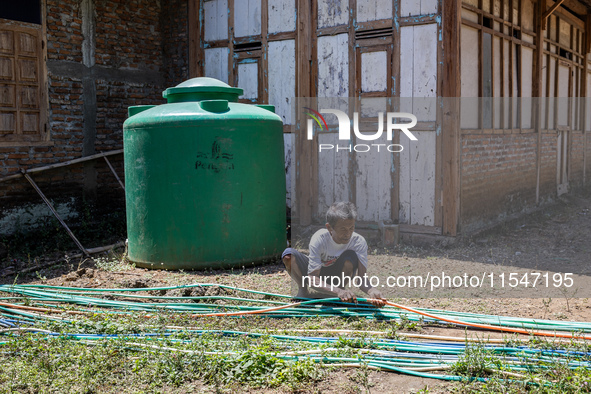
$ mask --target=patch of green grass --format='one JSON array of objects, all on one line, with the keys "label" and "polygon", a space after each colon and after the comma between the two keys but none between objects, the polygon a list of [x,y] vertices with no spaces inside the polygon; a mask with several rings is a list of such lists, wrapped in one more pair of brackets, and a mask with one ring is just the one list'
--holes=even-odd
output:
[{"label": "patch of green grass", "polygon": [[[129,391],[161,392],[172,386],[183,392],[194,391],[194,386],[205,385],[224,391],[233,392],[237,387],[284,387],[291,390],[298,390],[321,378],[324,372],[318,364],[306,357],[295,359],[287,359],[277,356],[278,352],[306,349],[311,345],[281,342],[266,336],[256,338],[243,336],[230,337],[212,333],[199,334],[188,331],[169,332],[165,328],[165,324],[171,324],[168,319],[147,320],[139,314],[122,316],[94,314],[88,317],[77,319],[72,324],[61,321],[46,321],[38,327],[62,333],[56,337],[32,333],[0,337],[5,344],[0,347],[0,393],[19,392],[125,392]],[[120,336],[111,338],[75,339],[67,334],[82,333]],[[151,336],[132,336],[141,333],[155,333]]]}]

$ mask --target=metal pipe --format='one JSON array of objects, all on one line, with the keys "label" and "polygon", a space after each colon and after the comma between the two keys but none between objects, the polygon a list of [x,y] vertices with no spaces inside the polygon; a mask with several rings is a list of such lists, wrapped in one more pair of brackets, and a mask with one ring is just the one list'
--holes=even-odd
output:
[{"label": "metal pipe", "polygon": [[41,197],[64,228],[65,228],[69,235],[83,253],[84,255],[89,256],[88,252],[77,239],[69,228],[54,208],[51,203],[43,193],[37,185],[27,173],[23,168],[22,172],[23,176],[27,179]]}]

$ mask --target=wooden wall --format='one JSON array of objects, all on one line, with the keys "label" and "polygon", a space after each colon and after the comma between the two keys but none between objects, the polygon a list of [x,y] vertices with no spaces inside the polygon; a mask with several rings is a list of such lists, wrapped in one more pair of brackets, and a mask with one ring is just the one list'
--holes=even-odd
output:
[{"label": "wooden wall", "polygon": [[462,4],[461,55],[461,91],[462,101],[461,124],[462,224],[465,230],[475,229],[514,213],[518,213],[581,186],[585,181],[587,147],[585,130],[589,127],[583,99],[589,95],[587,74],[589,70],[584,20],[559,6],[543,23],[541,15],[555,3],[539,4],[531,0],[465,0]]},{"label": "wooden wall", "polygon": [[[353,105],[370,119],[380,97],[399,98],[397,110],[416,114],[420,121],[414,129],[420,143],[396,136],[393,140],[406,148],[398,155],[365,155],[341,151],[319,152],[311,150],[298,151],[297,162],[287,161],[287,177],[297,183],[298,201],[292,208],[302,224],[322,221],[325,210],[335,200],[351,200],[358,205],[361,222],[388,220],[401,224],[402,232],[457,235],[459,222],[469,232],[506,215],[531,207],[583,183],[589,170],[587,131],[591,125],[591,109],[562,97],[586,97],[591,90],[591,59],[586,55],[590,40],[581,19],[560,7],[547,20],[540,36],[540,15],[554,3],[550,1],[541,8],[532,0],[341,0],[200,0],[203,73],[245,89],[245,102],[273,104],[285,123],[286,152],[302,146],[296,135],[290,135],[290,126],[298,122],[292,111],[294,97],[358,99]],[[448,120],[435,98],[462,96],[460,118]],[[337,138],[334,127],[316,136],[315,143],[336,144]],[[538,95],[545,98],[540,111],[527,100]],[[543,42],[543,52],[535,50]]]}]

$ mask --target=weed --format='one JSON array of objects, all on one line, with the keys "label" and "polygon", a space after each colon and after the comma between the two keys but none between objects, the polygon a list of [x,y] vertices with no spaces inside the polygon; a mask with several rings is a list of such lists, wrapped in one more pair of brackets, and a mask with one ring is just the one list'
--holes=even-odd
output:
[{"label": "weed", "polygon": [[370,393],[370,389],[373,385],[374,384],[370,384],[369,379],[370,370],[368,367],[367,363],[361,363],[361,365],[358,369],[356,374],[352,377],[352,380],[362,385],[362,387],[366,390],[364,391],[368,394]]},{"label": "weed", "polygon": [[493,352],[487,349],[481,344],[472,344],[466,346],[464,353],[460,357],[458,361],[451,366],[451,371],[459,375],[474,377],[482,377],[490,375],[490,369],[501,369],[503,365],[500,359],[496,357]]},{"label": "weed", "polygon": [[91,257],[97,269],[110,272],[117,272],[130,270],[135,268],[135,265],[131,264],[127,262],[124,254],[121,258],[97,257]]}]

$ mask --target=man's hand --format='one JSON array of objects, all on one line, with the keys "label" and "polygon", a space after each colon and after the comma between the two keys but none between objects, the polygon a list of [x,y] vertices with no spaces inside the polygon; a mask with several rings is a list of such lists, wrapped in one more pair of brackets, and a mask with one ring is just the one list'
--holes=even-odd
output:
[{"label": "man's hand", "polygon": [[385,304],[385,300],[381,294],[381,292],[375,288],[371,288],[367,293],[369,297],[370,298],[375,300],[369,302],[371,303],[371,304],[377,307],[383,307]]},{"label": "man's hand", "polygon": [[356,298],[354,294],[351,291],[347,290],[339,290],[341,289],[337,290],[337,294],[340,299],[345,302],[356,302]]}]

